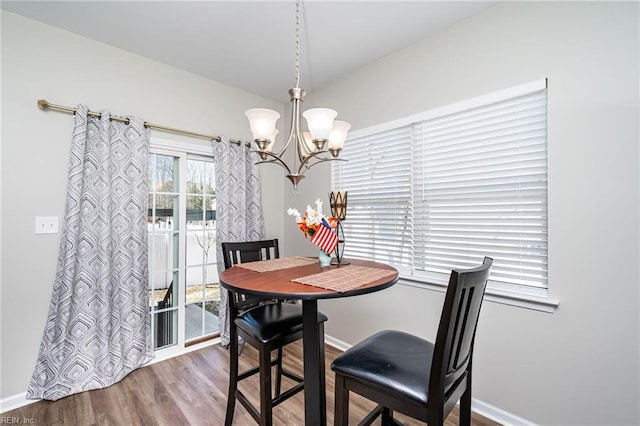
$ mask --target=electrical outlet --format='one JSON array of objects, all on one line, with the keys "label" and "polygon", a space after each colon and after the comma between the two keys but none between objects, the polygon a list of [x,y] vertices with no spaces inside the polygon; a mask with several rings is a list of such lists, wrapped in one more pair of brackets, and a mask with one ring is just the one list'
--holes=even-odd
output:
[{"label": "electrical outlet", "polygon": [[58,217],[35,217],[35,234],[53,234],[58,233]]}]

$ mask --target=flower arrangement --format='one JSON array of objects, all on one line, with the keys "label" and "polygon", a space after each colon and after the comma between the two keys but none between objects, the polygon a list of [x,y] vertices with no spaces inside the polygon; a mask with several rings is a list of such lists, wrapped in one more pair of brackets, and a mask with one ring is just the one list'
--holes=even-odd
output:
[{"label": "flower arrangement", "polygon": [[337,224],[337,218],[324,216],[322,212],[322,203],[318,198],[315,202],[317,208],[313,209],[309,204],[303,215],[297,209],[289,208],[287,211],[288,214],[294,216],[300,230],[304,233],[305,237],[312,237],[322,224],[322,220],[324,219],[330,224],[331,228],[335,228]]}]

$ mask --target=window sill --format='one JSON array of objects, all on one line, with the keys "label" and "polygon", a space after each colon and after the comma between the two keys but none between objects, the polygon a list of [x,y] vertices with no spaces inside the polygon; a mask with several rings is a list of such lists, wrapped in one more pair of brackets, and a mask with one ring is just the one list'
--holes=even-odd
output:
[{"label": "window sill", "polygon": [[[513,293],[490,288],[485,291],[484,300],[543,312],[549,313],[553,313],[559,305],[559,301],[545,297]],[[398,284],[437,291],[441,292],[445,292],[447,287],[448,282],[439,282],[436,280],[425,281],[414,278],[410,278],[401,276],[398,282]]]}]

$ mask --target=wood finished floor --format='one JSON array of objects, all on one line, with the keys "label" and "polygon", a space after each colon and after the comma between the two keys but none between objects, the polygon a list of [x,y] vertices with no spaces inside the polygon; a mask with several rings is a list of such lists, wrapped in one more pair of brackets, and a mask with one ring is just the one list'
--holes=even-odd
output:
[{"label": "wood finished floor", "polygon": [[[207,425],[218,426],[224,423],[228,381],[228,350],[215,345],[136,370],[120,382],[108,388],[81,393],[67,397],[55,402],[41,401],[4,413],[2,417],[18,417],[21,424],[44,425]],[[274,426],[304,425],[303,394],[299,394],[274,408]],[[329,366],[332,361],[341,351],[327,345],[326,349],[327,373],[327,425],[333,425],[334,378]],[[351,393],[350,410],[350,424],[356,424],[375,404]],[[300,341],[285,348],[284,363],[292,371],[302,372],[302,351]],[[240,404],[236,404],[234,426],[256,425],[254,421]],[[242,390],[256,403],[258,392],[258,382],[256,376],[241,382]],[[241,355],[241,369],[257,361],[257,352],[247,345]],[[478,426],[493,426],[499,424],[473,413],[472,424]],[[458,413],[456,407],[444,424],[451,426],[458,424]],[[408,426],[425,424],[401,416],[397,418]]]}]

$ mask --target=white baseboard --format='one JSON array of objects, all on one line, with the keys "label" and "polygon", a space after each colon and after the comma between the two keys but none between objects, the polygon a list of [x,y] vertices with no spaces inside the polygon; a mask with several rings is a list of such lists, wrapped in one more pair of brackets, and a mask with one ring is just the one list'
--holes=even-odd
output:
[{"label": "white baseboard", "polygon": [[536,424],[530,421],[513,414],[472,397],[472,410],[476,413],[484,417],[492,420],[506,426],[536,426]]},{"label": "white baseboard", "polygon": [[0,413],[4,413],[33,403],[40,400],[34,400],[26,399],[26,392],[24,392],[19,394],[4,398],[0,400]]},{"label": "white baseboard", "polygon": [[343,352],[350,348],[352,345],[340,340],[328,335],[325,335],[325,343]]},{"label": "white baseboard", "polygon": [[[472,411],[484,417],[506,426],[535,426],[536,424],[499,408],[475,398],[472,398]],[[339,350],[344,351],[350,348],[352,345],[331,336],[325,335],[325,343]]]}]

